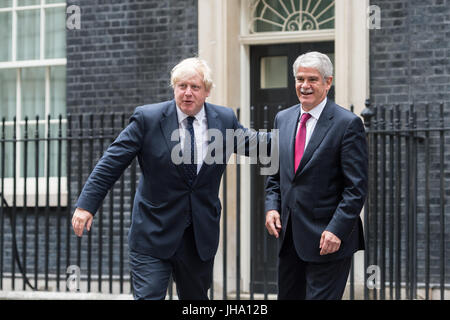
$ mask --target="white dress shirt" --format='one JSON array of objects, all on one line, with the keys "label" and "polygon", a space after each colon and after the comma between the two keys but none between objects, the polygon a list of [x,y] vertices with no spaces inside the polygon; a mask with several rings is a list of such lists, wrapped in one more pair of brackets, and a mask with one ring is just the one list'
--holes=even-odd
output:
[{"label": "white dress shirt", "polygon": [[[195,138],[197,153],[197,175],[201,168],[204,159],[207,153],[209,143],[207,131],[208,129],[207,120],[204,105],[199,112],[194,116],[193,126]],[[187,127],[187,117],[189,116],[182,112],[178,106],[176,107],[180,132],[180,138],[181,146],[184,146],[185,134]]]},{"label": "white dress shirt", "polygon": [[[308,112],[311,116],[306,123],[306,131],[305,148],[305,150],[307,146],[312,135],[318,120],[327,102],[327,97],[325,97],[325,99],[320,102],[317,106],[313,108]],[[296,135],[297,136],[300,125],[301,116],[305,113],[306,113],[300,105],[301,113],[298,121]]]}]

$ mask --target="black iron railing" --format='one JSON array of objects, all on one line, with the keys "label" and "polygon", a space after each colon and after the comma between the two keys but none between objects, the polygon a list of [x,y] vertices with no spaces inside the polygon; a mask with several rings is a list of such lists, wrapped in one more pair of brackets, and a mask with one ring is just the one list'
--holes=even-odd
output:
[{"label": "black iron railing", "polygon": [[378,265],[380,272],[379,287],[372,290],[365,286],[364,299],[431,299],[432,289],[438,289],[439,293],[434,298],[444,299],[445,288],[450,282],[450,269],[447,262],[450,252],[448,226],[450,212],[447,199],[450,189],[448,170],[450,142],[449,112],[444,109],[444,104],[414,106],[416,105],[372,106],[367,100],[366,107],[362,114],[365,123],[369,145],[369,195],[364,216],[366,241],[368,248],[365,253],[365,269],[370,265]]},{"label": "black iron railing", "polygon": [[[72,290],[68,284],[71,280],[70,266],[79,268],[81,283],[78,289],[82,292],[128,293],[132,291],[128,261],[127,235],[136,183],[140,175],[135,160],[112,188],[95,217],[92,231],[80,239],[72,232],[71,219],[75,202],[90,172],[105,150],[127,123],[128,114],[90,114],[86,115],[69,115],[65,118],[1,121],[0,129],[0,290],[28,290],[65,291]],[[443,105],[418,107],[410,106],[371,106],[368,101],[362,114],[366,128],[369,150],[369,195],[363,212],[366,243],[363,263],[353,261],[349,278],[348,299],[390,299],[443,298],[450,279],[450,267],[446,263],[450,254],[448,224],[450,211],[447,199],[450,189],[448,168],[450,143],[449,111]],[[276,276],[277,242],[267,235],[263,221],[263,177],[258,177],[256,165],[250,168],[251,188],[245,201],[250,201],[250,213],[241,214],[241,173],[242,165],[238,163],[227,166],[222,182],[222,230],[219,254],[221,258],[214,268],[222,276],[212,284],[210,299],[267,299],[276,297]],[[272,129],[274,115],[284,107],[269,106],[259,110],[250,108],[251,127],[258,129]],[[250,234],[249,257],[241,250],[244,239],[241,235],[241,227],[249,224],[244,238]],[[167,298],[174,299],[175,293],[170,284]],[[363,273],[364,283],[357,282]],[[249,272],[242,270],[249,265]]]},{"label": "black iron railing", "polygon": [[87,287],[78,289],[93,292],[92,286],[97,283],[96,291],[113,293],[113,282],[118,284],[114,292],[123,293],[129,277],[126,242],[126,234],[130,219],[129,215],[132,197],[135,191],[137,175],[135,161],[110,191],[96,217],[92,232],[80,239],[74,235],[71,225],[73,206],[89,173],[104,151],[125,125],[125,114],[101,115],[85,115],[80,115],[64,118],[40,120],[37,116],[32,122],[25,118],[22,122],[15,119],[8,123],[4,118],[1,124],[0,157],[1,161],[0,174],[2,199],[0,211],[0,289],[7,290],[29,289],[38,290],[65,291],[70,289],[66,286],[69,275],[66,270],[70,266],[78,266],[82,271],[81,278]]}]

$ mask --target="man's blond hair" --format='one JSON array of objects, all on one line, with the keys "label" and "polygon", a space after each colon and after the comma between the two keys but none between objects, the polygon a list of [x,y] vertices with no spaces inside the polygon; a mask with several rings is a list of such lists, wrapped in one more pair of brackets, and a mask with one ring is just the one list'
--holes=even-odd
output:
[{"label": "man's blond hair", "polygon": [[185,59],[180,62],[172,69],[171,74],[171,86],[174,88],[177,82],[187,79],[193,76],[198,75],[202,78],[206,91],[210,91],[214,85],[212,79],[212,72],[206,61],[203,60],[197,57],[193,57]]}]

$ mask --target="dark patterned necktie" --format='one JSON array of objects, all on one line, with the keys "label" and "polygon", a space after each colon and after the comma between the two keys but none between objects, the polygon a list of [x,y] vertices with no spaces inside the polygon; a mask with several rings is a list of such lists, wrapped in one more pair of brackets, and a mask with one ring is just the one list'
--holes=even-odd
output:
[{"label": "dark patterned necktie", "polygon": [[196,156],[196,147],[194,130],[193,126],[193,122],[195,119],[195,117],[189,116],[187,119],[187,124],[186,128],[190,136],[186,135],[184,145],[183,152],[186,153],[190,148],[190,157],[185,157],[184,159],[185,163],[183,165],[184,170],[190,184],[194,184],[193,183],[197,175],[197,165],[195,160]]}]

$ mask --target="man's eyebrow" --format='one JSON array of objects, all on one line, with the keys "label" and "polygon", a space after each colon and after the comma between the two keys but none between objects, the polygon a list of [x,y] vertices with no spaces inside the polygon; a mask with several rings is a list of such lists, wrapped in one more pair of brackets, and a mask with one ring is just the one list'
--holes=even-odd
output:
[{"label": "man's eyebrow", "polygon": [[318,79],[319,77],[315,75],[307,76],[300,75],[295,77],[298,78],[296,79],[303,78],[314,79]]}]

